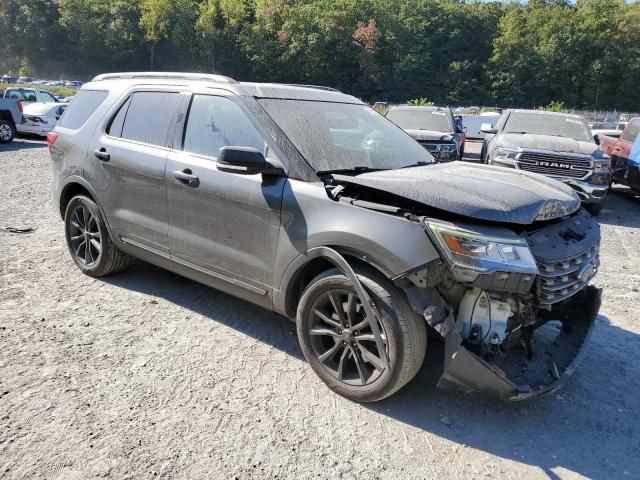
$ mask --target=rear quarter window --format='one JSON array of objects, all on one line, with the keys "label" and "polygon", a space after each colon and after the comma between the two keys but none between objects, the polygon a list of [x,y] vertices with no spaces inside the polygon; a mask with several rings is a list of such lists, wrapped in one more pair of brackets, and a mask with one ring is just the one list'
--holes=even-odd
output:
[{"label": "rear quarter window", "polygon": [[94,90],[81,90],[74,99],[65,111],[58,123],[59,126],[75,130],[81,128],[96,110],[104,101],[108,95],[108,91]]}]

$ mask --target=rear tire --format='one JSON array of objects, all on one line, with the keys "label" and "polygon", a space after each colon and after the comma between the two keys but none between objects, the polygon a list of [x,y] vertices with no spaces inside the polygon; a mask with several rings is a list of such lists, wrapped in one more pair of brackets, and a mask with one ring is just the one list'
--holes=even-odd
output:
[{"label": "rear tire", "polygon": [[304,291],[298,306],[296,321],[299,341],[305,357],[313,370],[333,391],[353,401],[360,402],[373,402],[390,396],[410,381],[420,369],[426,353],[427,335],[425,322],[414,314],[403,294],[386,279],[376,272],[368,269],[357,269],[358,278],[376,305],[381,317],[379,324],[391,366],[385,370],[380,361],[381,357],[360,301],[349,279],[335,268],[314,278]]},{"label": "rear tire", "polygon": [[115,246],[110,237],[106,226],[94,201],[85,195],[79,195],[72,198],[65,209],[65,236],[71,257],[82,272],[93,277],[105,276],[123,270],[130,262],[130,257]]},{"label": "rear tire", "polygon": [[16,129],[12,123],[5,119],[0,119],[0,143],[4,144],[9,143],[15,138],[16,133]]}]

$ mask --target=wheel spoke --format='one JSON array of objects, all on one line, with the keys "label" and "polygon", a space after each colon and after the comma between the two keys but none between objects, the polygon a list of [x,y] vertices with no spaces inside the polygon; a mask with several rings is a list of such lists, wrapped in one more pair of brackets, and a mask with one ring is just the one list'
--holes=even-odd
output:
[{"label": "wheel spoke", "polygon": [[[367,334],[362,334],[358,336],[356,340],[359,341],[371,341],[375,342],[375,338],[373,334],[371,333],[365,333]],[[382,341],[386,343],[386,337],[382,331],[380,334]]]},{"label": "wheel spoke", "polygon": [[364,347],[360,344],[358,344],[358,348],[362,355],[363,359],[373,365],[375,369],[380,371],[384,370],[384,366],[382,360],[377,356]]},{"label": "wheel spoke", "polygon": [[319,310],[314,308],[313,313],[319,317],[326,323],[336,328],[342,328],[342,326],[337,322],[329,317]]},{"label": "wheel spoke", "polygon": [[349,293],[347,301],[346,314],[350,325],[354,325],[356,320],[355,316],[356,312],[356,301],[354,293]]},{"label": "wheel spoke", "polygon": [[347,356],[349,352],[349,348],[345,348],[340,358],[337,375],[338,373],[338,379],[341,380],[343,379],[344,371],[344,364]]},{"label": "wheel spoke", "polygon": [[101,246],[100,242],[94,239],[90,239],[90,243],[95,249],[98,254],[101,252]]},{"label": "wheel spoke", "polygon": [[361,361],[356,350],[352,348],[351,349],[352,355],[354,359],[356,366],[362,385],[366,385],[366,379],[364,373],[364,366]]},{"label": "wheel spoke", "polygon": [[339,300],[334,293],[330,293],[329,296],[332,305],[339,318],[341,326],[344,328],[348,327],[347,319],[345,319],[343,307],[342,303]]},{"label": "wheel spoke", "polygon": [[99,232],[91,232],[87,231],[87,234],[91,237],[95,238],[99,238],[100,236]]},{"label": "wheel spoke", "polygon": [[[73,219],[71,221],[71,225],[78,230],[82,232],[83,230],[82,226],[81,226],[77,220]],[[77,218],[77,215],[76,216]]]},{"label": "wheel spoke", "polygon": [[357,324],[353,326],[352,330],[355,331],[356,331],[360,330],[369,326],[369,322],[368,318],[365,317],[362,321]]},{"label": "wheel spoke", "polygon": [[84,255],[85,261],[87,264],[93,262],[93,258],[91,253],[90,244],[90,243],[85,241]]},{"label": "wheel spoke", "polygon": [[317,328],[310,329],[310,335],[324,336],[341,337],[341,335],[336,332],[336,331],[328,329],[315,327]]},{"label": "wheel spoke", "polygon": [[318,357],[318,360],[322,363],[333,358],[334,354],[335,355],[342,345],[342,343],[340,342],[336,342],[334,346],[323,354]]},{"label": "wheel spoke", "polygon": [[81,257],[80,252],[86,244],[86,241],[84,240],[78,244],[75,250],[76,255],[79,257]]},{"label": "wheel spoke", "polygon": [[71,236],[70,239],[71,241],[75,241],[79,239],[84,238],[84,236],[83,234],[79,234],[81,235]]}]

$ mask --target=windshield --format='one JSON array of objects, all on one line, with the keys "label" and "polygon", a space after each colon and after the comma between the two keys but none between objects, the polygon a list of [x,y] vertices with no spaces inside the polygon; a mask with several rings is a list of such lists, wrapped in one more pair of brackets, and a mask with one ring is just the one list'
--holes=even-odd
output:
[{"label": "windshield", "polygon": [[386,117],[400,127],[406,130],[428,130],[449,133],[454,130],[451,124],[451,116],[445,111],[430,110],[410,109],[392,109],[387,113]]},{"label": "windshield", "polygon": [[260,99],[258,101],[316,172],[358,169],[395,169],[422,163],[433,163],[434,159],[429,153],[402,130],[367,106],[362,105],[300,100]]},{"label": "windshield", "polygon": [[565,137],[580,141],[591,141],[591,135],[588,126],[585,121],[579,118],[570,117],[566,117],[558,115],[539,113],[513,112],[508,118],[504,128],[504,133],[524,133],[540,135],[547,135]]}]

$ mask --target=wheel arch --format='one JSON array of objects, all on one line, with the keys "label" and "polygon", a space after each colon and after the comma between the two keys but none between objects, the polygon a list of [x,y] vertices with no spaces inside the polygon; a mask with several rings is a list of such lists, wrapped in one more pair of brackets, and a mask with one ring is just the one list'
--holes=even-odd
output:
[{"label": "wheel arch", "polygon": [[386,278],[391,280],[391,274],[378,262],[367,254],[358,251],[350,248],[338,246],[327,246],[325,247],[315,247],[299,255],[287,268],[281,282],[280,290],[283,294],[280,299],[280,305],[278,305],[278,298],[274,298],[276,308],[290,318],[295,318],[297,307],[302,294],[313,278],[325,271],[338,267],[329,259],[328,249],[334,250],[344,257],[351,267],[362,266],[375,270]]},{"label": "wheel arch", "polygon": [[86,194],[98,207],[101,216],[110,234],[111,234],[111,228],[107,217],[96,193],[89,183],[84,178],[77,176],[70,176],[65,181],[60,191],[58,203],[61,218],[64,219],[65,210],[70,200],[75,196],[81,194]]},{"label": "wheel arch", "polygon": [[5,120],[9,122],[13,127],[15,129],[16,127],[15,122],[12,115],[10,111],[6,110],[0,110],[0,120]]}]

